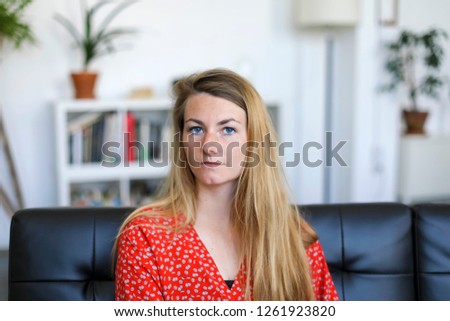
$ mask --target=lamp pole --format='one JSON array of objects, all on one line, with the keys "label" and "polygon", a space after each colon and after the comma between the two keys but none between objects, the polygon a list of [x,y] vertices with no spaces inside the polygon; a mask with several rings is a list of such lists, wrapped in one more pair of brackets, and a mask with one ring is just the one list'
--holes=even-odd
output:
[{"label": "lamp pole", "polygon": [[[326,72],[325,85],[325,117],[324,121],[325,137],[325,144],[332,144],[331,140],[333,131],[333,101],[334,89],[333,85],[334,67],[334,41],[333,36],[331,31],[329,31],[327,36],[326,43],[326,63],[325,67]],[[328,157],[325,157],[324,180],[323,195],[324,203],[331,203],[332,199],[332,169],[331,164],[328,164]],[[325,150],[328,151],[327,147]]]}]

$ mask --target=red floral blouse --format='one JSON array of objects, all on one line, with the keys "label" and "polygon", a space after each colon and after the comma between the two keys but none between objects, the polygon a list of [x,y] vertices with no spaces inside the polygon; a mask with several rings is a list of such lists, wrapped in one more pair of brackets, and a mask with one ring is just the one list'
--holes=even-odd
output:
[{"label": "red floral blouse", "polygon": [[[116,300],[172,300],[176,301],[199,300],[217,301],[222,300],[244,300],[243,288],[245,277],[245,270],[241,267],[231,288],[226,284],[212,258],[193,227],[184,232],[176,234],[157,225],[164,225],[168,226],[174,223],[174,219],[159,218],[137,217],[130,222],[119,238],[116,271]],[[307,249],[308,258],[313,274],[313,286],[317,300],[338,300],[338,296],[326,263],[322,248],[318,240]]]}]

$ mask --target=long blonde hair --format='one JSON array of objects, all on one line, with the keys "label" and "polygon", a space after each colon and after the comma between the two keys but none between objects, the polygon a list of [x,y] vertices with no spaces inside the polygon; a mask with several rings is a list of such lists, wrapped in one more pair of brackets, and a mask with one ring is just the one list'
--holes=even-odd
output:
[{"label": "long blonde hair", "polygon": [[[244,109],[247,115],[247,136],[249,142],[256,142],[252,146],[252,162],[248,162],[238,180],[231,217],[240,238],[247,277],[245,286],[245,299],[262,300],[315,300],[309,265],[305,249],[317,239],[317,235],[310,225],[300,216],[296,206],[291,203],[288,196],[286,180],[278,158],[277,148],[272,148],[267,144],[263,144],[264,138],[276,141],[275,132],[268,112],[260,96],[252,85],[242,77],[232,71],[221,69],[213,69],[181,79],[173,86],[176,99],[172,113],[173,136],[172,165],[167,178],[157,201],[137,209],[125,220],[119,232],[119,236],[131,220],[140,215],[151,216],[156,215],[175,216],[183,212],[183,220],[175,229],[181,230],[195,223],[197,199],[194,176],[187,165],[187,159],[181,143],[184,121],[184,111],[188,100],[191,96],[202,93],[226,99]],[[271,165],[263,163],[267,160],[273,161]],[[255,164],[255,158],[260,162]]]}]

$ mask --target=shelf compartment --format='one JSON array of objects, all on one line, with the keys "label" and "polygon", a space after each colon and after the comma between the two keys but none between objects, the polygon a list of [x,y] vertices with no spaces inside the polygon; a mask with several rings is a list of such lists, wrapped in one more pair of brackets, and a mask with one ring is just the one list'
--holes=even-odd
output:
[{"label": "shelf compartment", "polygon": [[98,181],[94,182],[72,183],[70,185],[70,206],[122,206],[123,204],[120,195],[120,181],[105,181],[101,182]]}]

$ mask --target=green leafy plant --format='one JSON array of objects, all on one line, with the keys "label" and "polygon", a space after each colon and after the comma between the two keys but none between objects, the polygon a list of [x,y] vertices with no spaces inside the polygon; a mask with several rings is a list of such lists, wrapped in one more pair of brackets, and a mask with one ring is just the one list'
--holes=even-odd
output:
[{"label": "green leafy plant", "polygon": [[392,91],[397,89],[401,85],[405,85],[410,103],[411,111],[418,111],[417,99],[420,94],[436,99],[439,98],[439,90],[446,84],[446,79],[440,72],[445,53],[442,41],[448,39],[447,33],[441,29],[433,28],[424,33],[417,33],[406,30],[401,32],[398,38],[387,44],[387,58],[384,67],[390,76],[390,81],[381,88],[385,91]]},{"label": "green leafy plant", "polygon": [[35,40],[34,36],[28,23],[23,20],[23,11],[33,0],[0,0],[0,38],[2,38],[13,43],[15,48],[18,49],[26,42],[33,43]]},{"label": "green leafy plant", "polygon": [[[55,14],[54,18],[65,27],[75,40],[75,45],[83,52],[83,68],[86,72],[93,60],[103,56],[117,51],[118,49],[114,42],[121,37],[135,33],[136,30],[128,28],[108,28],[112,20],[127,7],[137,2],[132,0],[118,2],[105,0],[97,3],[89,9],[84,3],[82,10],[84,15],[84,28],[83,32],[78,31],[74,24],[60,14]],[[109,13],[99,25],[98,28],[94,29],[94,21],[95,15],[99,10],[107,5],[113,3],[118,4]]]}]

